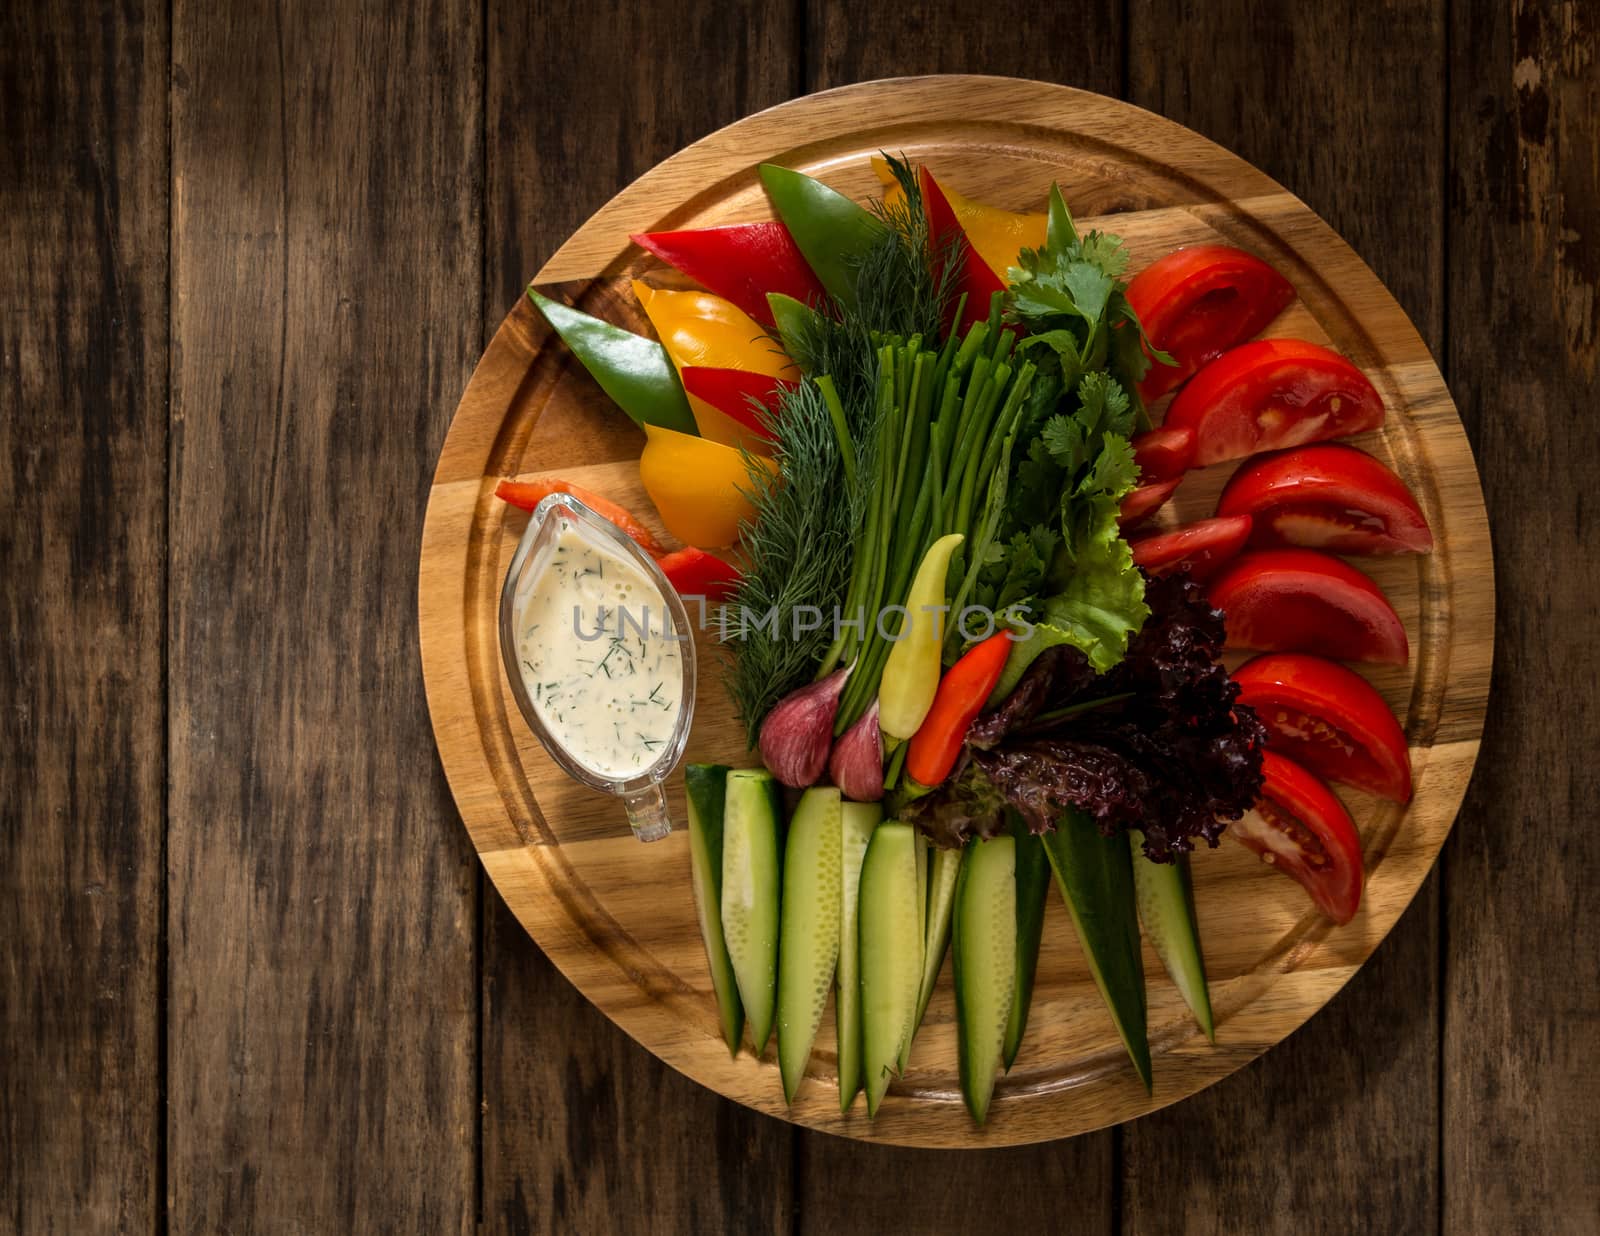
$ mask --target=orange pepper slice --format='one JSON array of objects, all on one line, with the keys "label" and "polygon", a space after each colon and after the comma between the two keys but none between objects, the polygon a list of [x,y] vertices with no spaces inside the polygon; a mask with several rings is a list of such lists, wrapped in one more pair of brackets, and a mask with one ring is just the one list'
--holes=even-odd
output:
[{"label": "orange pepper slice", "polygon": [[[636,280],[632,285],[657,335],[681,375],[686,367],[707,367],[732,369],[790,380],[798,379],[799,371],[762,326],[727,299],[706,292],[657,289]],[[744,446],[756,453],[771,454],[772,443],[697,396],[687,396],[702,439],[733,447]]]},{"label": "orange pepper slice", "polygon": [[[732,446],[652,425],[645,425],[647,441],[640,458],[640,477],[669,533],[686,544],[710,548],[726,547],[738,540],[741,521],[754,521],[755,511],[746,494],[752,483],[740,451]],[[777,465],[763,458],[763,463],[775,473]]]}]

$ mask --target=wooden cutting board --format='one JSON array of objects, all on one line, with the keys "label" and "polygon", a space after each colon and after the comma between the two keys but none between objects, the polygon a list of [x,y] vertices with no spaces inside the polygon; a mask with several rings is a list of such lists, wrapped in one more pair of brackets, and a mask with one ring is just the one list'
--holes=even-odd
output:
[{"label": "wooden cutting board", "polygon": [[[836,1134],[909,1145],[980,1146],[1050,1140],[1134,1117],[1190,1095],[1254,1059],[1314,1014],[1371,954],[1413,897],[1451,828],[1476,757],[1490,678],[1494,601],[1490,542],[1477,472],[1449,392],[1415,328],[1369,268],[1305,205],[1250,165],[1184,128],[1127,104],[1059,86],[997,78],[942,76],[868,83],[810,96],[745,119],[685,149],[624,190],[572,236],[534,278],[540,288],[619,325],[649,333],[628,281],[682,282],[628,240],[633,232],[771,218],[755,169],[769,159],[800,168],[861,199],[879,192],[869,161],[881,148],[929,164],[947,187],[1001,207],[1039,211],[1054,179],[1080,221],[1124,236],[1136,269],[1176,246],[1220,239],[1259,254],[1293,281],[1300,298],[1267,332],[1331,343],[1365,369],[1389,407],[1384,429],[1357,441],[1393,466],[1418,495],[1438,540],[1432,556],[1359,562],[1384,587],[1404,621],[1413,651],[1409,668],[1362,668],[1403,720],[1418,786],[1408,810],[1340,788],[1361,830],[1369,880],[1360,914],[1339,929],[1316,916],[1301,890],[1233,843],[1196,856],[1193,867],[1201,931],[1218,1022],[1214,1047],[1200,1035],[1152,951],[1145,949],[1155,1093],[1147,1094],[1129,1066],[1056,893],[1050,899],[1029,1030],[1016,1066],[1000,1081],[987,1128],[974,1127],[959,1100],[948,966],[915,1044],[907,1076],[893,1085],[876,1121],[838,1111],[831,1005],[796,1104],[785,1106],[774,1056],[730,1055],[722,1042],[692,903],[685,832],[650,846],[634,841],[615,801],[575,785],[556,769],[520,719],[501,668],[495,621],[500,584],[527,517],[492,497],[499,477],[555,473],[606,494],[656,523],[636,468],[643,439],[521,299],[497,331],[457,409],[432,486],[421,552],[419,597],[422,662],[438,748],[459,808],[490,877],[527,930],[581,992],[645,1047],[701,1084],[758,1109]],[[718,681],[718,653],[702,641],[698,709],[687,759],[757,765]],[[1230,466],[1191,473],[1162,519],[1173,524],[1210,515]],[[681,773],[670,785],[676,820],[683,821]]]}]

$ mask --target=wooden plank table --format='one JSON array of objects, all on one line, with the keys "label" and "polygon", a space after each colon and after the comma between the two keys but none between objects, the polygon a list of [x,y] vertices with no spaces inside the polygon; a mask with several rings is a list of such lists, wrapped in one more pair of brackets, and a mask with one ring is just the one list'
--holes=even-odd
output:
[{"label": "wooden plank table", "polygon": [[[0,824],[0,1231],[937,1231],[1036,1225],[1067,1232],[1593,1232],[1600,1229],[1600,843],[1600,683],[1594,383],[1600,348],[1600,22],[1580,5],[1393,0],[1387,4],[928,5],[517,3],[49,3],[7,5],[0,27]],[[946,70],[1039,77],[1126,97],[1195,128],[1259,165],[1321,212],[1385,278],[1441,361],[1474,442],[1495,534],[1499,614],[1494,693],[1477,776],[1439,871],[1377,955],[1330,1007],[1266,1058],[1192,1100],[1129,1126],[1063,1143],[965,1156],[860,1145],[803,1132],[722,1101],[659,1064],[584,1002],[534,947],[483,880],[432,753],[415,650],[415,566],[424,495],[449,414],[483,345],[532,269],[614,190],[684,143],[761,106],[851,80]]]}]

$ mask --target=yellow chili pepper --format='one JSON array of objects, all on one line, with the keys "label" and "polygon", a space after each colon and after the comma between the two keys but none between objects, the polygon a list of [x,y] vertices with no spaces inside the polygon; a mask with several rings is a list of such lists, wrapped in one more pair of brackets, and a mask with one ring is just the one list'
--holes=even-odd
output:
[{"label": "yellow chili pepper", "polygon": [[[951,556],[964,539],[962,533],[950,533],[936,540],[926,552],[913,578],[905,607],[908,612],[885,663],[879,687],[880,729],[892,739],[907,740],[917,733],[933,703],[940,679],[944,624],[948,618],[945,586]],[[646,433],[658,432],[649,426]]]},{"label": "yellow chili pepper", "polygon": [[[791,360],[761,326],[727,299],[705,292],[656,289],[635,279],[633,287],[662,344],[680,374],[689,366],[732,369],[793,380],[800,376]],[[744,446],[759,454],[771,454],[772,444],[697,396],[689,395],[689,403],[702,438],[730,446]]]},{"label": "yellow chili pepper", "polygon": [[734,447],[646,423],[644,427],[647,441],[640,458],[640,477],[669,533],[685,543],[707,549],[732,545],[737,539],[741,520],[754,520],[754,511],[745,493],[751,482],[740,452]]},{"label": "yellow chili pepper", "polygon": [[[1016,265],[1018,253],[1022,247],[1039,248],[1045,244],[1047,216],[1043,213],[1018,213],[990,206],[962,196],[946,186],[941,186],[969,242],[982,260],[1004,281],[1009,267]],[[883,198],[886,205],[892,205],[904,196],[886,162],[875,155],[872,160],[873,169],[886,187]]]}]

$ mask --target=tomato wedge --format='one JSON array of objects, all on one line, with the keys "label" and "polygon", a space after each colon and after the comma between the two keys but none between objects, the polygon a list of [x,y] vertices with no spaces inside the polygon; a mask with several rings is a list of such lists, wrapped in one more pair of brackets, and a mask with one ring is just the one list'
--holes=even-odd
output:
[{"label": "tomato wedge", "polygon": [[1347,784],[1395,802],[1407,803],[1412,795],[1412,777],[1406,740],[1398,722],[1378,692],[1361,675],[1322,657],[1297,654],[1269,654],[1255,658],[1231,675],[1240,688],[1238,702],[1252,706],[1266,727],[1273,750],[1296,761],[1326,779]]},{"label": "tomato wedge", "polygon": [[1408,643],[1403,625],[1382,591],[1368,576],[1331,555],[1304,548],[1250,551],[1226,564],[1208,586],[1210,603],[1226,612],[1227,647],[1267,651],[1316,652],[1336,659],[1402,665],[1408,661]]},{"label": "tomato wedge", "polygon": [[1141,395],[1150,400],[1174,388],[1230,348],[1256,335],[1294,299],[1294,287],[1271,266],[1243,250],[1224,245],[1200,245],[1179,249],[1156,261],[1132,279],[1126,293],[1153,346],[1172,355],[1177,366],[1154,364],[1140,385]]},{"label": "tomato wedge", "polygon": [[1206,366],[1181,390],[1168,409],[1165,427],[1191,429],[1196,435],[1195,465],[1204,466],[1268,450],[1296,446],[1378,428],[1385,417],[1381,397],[1360,369],[1338,353],[1307,341],[1272,339],[1243,344]]},{"label": "tomato wedge", "polygon": [[1216,507],[1219,515],[1252,515],[1256,521],[1252,544],[1259,546],[1299,546],[1324,549],[1334,553],[1382,555],[1432,551],[1433,537],[1423,513],[1407,486],[1392,470],[1366,452],[1344,444],[1318,444],[1264,457],[1246,462],[1229,481]]},{"label": "tomato wedge", "polygon": [[1193,431],[1187,428],[1164,426],[1135,436],[1131,442],[1141,479],[1147,483],[1181,476],[1191,465],[1195,450],[1195,437]]},{"label": "tomato wedge", "polygon": [[1181,477],[1140,485],[1127,494],[1121,501],[1118,522],[1123,530],[1137,527],[1144,522],[1169,500],[1180,484]]},{"label": "tomato wedge", "polygon": [[1363,862],[1359,837],[1347,811],[1325,784],[1295,762],[1267,750],[1262,752],[1264,783],[1256,808],[1228,826],[1230,835],[1304,887],[1320,911],[1337,924],[1344,925],[1354,917],[1360,902],[1363,883]]},{"label": "tomato wedge", "polygon": [[1131,542],[1133,562],[1152,575],[1165,574],[1186,568],[1195,580],[1207,579],[1242,550],[1251,533],[1251,518],[1247,515],[1203,520],[1168,532],[1149,536]]}]

